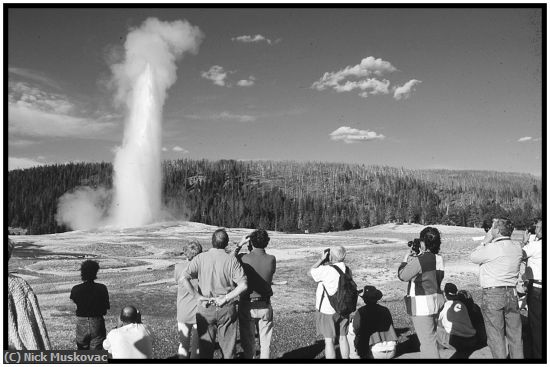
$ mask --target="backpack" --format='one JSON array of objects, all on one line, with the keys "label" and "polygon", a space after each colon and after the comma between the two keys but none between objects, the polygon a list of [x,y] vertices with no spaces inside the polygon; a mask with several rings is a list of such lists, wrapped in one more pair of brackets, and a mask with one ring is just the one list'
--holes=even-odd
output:
[{"label": "backpack", "polygon": [[330,304],[338,314],[346,317],[356,310],[358,295],[357,286],[352,278],[348,267],[345,268],[345,273],[337,266],[331,265],[334,269],[338,271],[339,275],[338,287],[336,293],[333,295],[329,295],[323,284],[324,292],[319,307],[320,309],[325,293],[327,294]]}]

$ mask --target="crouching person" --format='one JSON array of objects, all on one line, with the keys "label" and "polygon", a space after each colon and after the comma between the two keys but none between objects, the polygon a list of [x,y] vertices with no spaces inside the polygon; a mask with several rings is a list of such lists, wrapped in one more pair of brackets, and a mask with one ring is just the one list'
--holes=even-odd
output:
[{"label": "crouching person", "polygon": [[390,359],[395,356],[397,341],[397,336],[393,324],[393,320],[390,312],[386,307],[382,306],[377,303],[383,296],[382,292],[375,287],[367,285],[362,291],[361,297],[366,305],[358,309],[353,318],[352,325],[349,330],[348,337],[348,341],[351,349],[350,354],[351,358],[372,359]]},{"label": "crouching person", "polygon": [[133,306],[126,306],[121,310],[120,319],[121,326],[117,327],[108,333],[106,338],[103,342],[103,348],[108,351],[112,358],[117,359],[152,359],[152,346],[154,336],[152,330],[141,322],[141,313]]},{"label": "crouching person", "polygon": [[439,315],[437,333],[438,343],[446,348],[452,347],[457,351],[449,358],[454,359],[467,359],[474,351],[478,343],[476,335],[476,330],[473,326],[467,308],[458,292],[456,285],[452,283],[447,283],[444,288],[444,293],[446,301],[442,310]]},{"label": "crouching person", "polygon": [[334,342],[337,337],[339,340],[341,359],[349,359],[349,346],[347,338],[349,322],[349,315],[356,310],[358,293],[356,285],[352,278],[351,270],[344,264],[345,250],[343,246],[337,246],[324,251],[322,257],[314,264],[310,270],[310,274],[318,284],[316,295],[316,322],[317,334],[323,336],[325,341],[325,359],[335,359],[336,355]]}]

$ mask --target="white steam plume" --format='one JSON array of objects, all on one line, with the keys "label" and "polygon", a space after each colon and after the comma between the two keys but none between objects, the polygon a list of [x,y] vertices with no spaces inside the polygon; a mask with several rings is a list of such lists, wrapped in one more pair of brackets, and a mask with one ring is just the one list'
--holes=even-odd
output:
[{"label": "white steam plume", "polygon": [[128,34],[125,45],[125,62],[111,66],[118,88],[117,98],[124,99],[129,112],[127,118],[122,146],[117,150],[114,162],[114,200],[112,206],[112,219],[111,224],[117,227],[136,227],[158,220],[161,213],[161,132],[162,110],[167,90],[176,80],[176,61],[185,52],[196,52],[202,39],[202,32],[185,21],[162,22],[154,18],[149,18],[138,28],[133,30]]},{"label": "white steam plume", "polygon": [[193,26],[186,21],[162,22],[155,18],[148,18],[141,26],[130,31],[125,42],[125,57],[122,63],[112,65],[113,81],[117,87],[116,101],[123,104],[127,110],[124,134],[122,145],[117,148],[113,165],[113,199],[107,217],[101,207],[96,206],[96,194],[92,188],[82,189],[74,193],[65,194],[59,201],[57,217],[58,223],[67,224],[73,229],[88,229],[106,225],[121,228],[136,227],[162,219],[161,194],[162,173],[161,168],[161,132],[162,110],[168,88],[176,81],[176,62],[185,52],[196,53],[204,35],[198,27]]},{"label": "white steam plume", "polygon": [[94,189],[89,187],[80,187],[72,191],[66,193],[58,200],[58,206],[56,215],[56,219],[59,224],[64,224],[73,229],[83,230],[96,228],[104,223],[106,212],[109,206],[110,192],[103,188]]}]

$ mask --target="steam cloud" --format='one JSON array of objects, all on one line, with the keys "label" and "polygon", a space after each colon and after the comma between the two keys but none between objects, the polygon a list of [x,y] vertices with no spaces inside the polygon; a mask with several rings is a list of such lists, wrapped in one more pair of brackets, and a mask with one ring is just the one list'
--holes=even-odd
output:
[{"label": "steam cloud", "polygon": [[149,18],[140,27],[130,31],[125,42],[125,60],[121,63],[112,65],[113,81],[117,87],[116,101],[123,104],[127,110],[124,134],[122,145],[117,149],[113,165],[114,169],[112,202],[106,216],[103,206],[97,204],[105,197],[100,191],[84,188],[64,195],[59,201],[57,218],[59,223],[64,223],[75,229],[88,229],[106,225],[120,228],[135,227],[151,223],[159,219],[162,211],[161,204],[161,133],[162,109],[168,88],[176,81],[176,62],[185,52],[196,53],[203,37],[202,31],[185,21],[162,22],[155,18]]}]

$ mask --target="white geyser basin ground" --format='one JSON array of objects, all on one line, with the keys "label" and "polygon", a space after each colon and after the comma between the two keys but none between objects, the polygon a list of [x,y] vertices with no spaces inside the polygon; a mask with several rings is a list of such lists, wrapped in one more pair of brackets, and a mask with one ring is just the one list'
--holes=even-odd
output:
[{"label": "white geyser basin ground", "polygon": [[[58,349],[73,349],[74,326],[71,321],[74,316],[74,306],[69,299],[70,288],[79,282],[79,266],[84,259],[92,258],[99,262],[101,268],[97,280],[107,285],[114,309],[129,301],[149,310],[145,318],[162,340],[171,340],[168,344],[158,345],[154,352],[157,358],[167,358],[177,350],[177,333],[175,321],[176,285],[173,275],[173,266],[182,260],[182,244],[198,239],[206,252],[210,247],[212,232],[219,227],[191,222],[164,222],[134,228],[87,230],[45,235],[11,236],[16,245],[13,257],[9,263],[9,270],[28,280],[37,294],[50,336]],[[312,234],[291,234],[269,231],[270,241],[266,251],[277,257],[277,271],[274,277],[272,304],[279,323],[277,332],[281,334],[282,323],[296,323],[298,319],[306,323],[302,334],[292,331],[273,339],[279,355],[315,342],[308,337],[314,337],[314,312],[315,284],[306,272],[327,247],[341,245],[347,248],[346,262],[352,270],[354,279],[360,288],[367,284],[374,285],[384,293],[383,304],[391,308],[397,328],[410,327],[410,318],[406,315],[402,301],[407,285],[397,279],[397,268],[408,250],[406,243],[417,236],[424,226],[413,224],[385,224],[378,226],[350,231]],[[454,282],[460,289],[479,290],[477,267],[469,261],[469,254],[479,243],[471,238],[484,235],[483,229],[435,225],[442,233],[441,253],[445,263],[445,282]],[[232,250],[243,236],[250,233],[250,228],[227,228],[230,239],[228,250]],[[112,309],[105,320],[109,329],[116,325],[118,310]],[[487,347],[475,352],[472,358],[492,358]],[[421,358],[420,352],[404,353],[397,358]],[[519,231],[512,239],[519,239]]]}]

